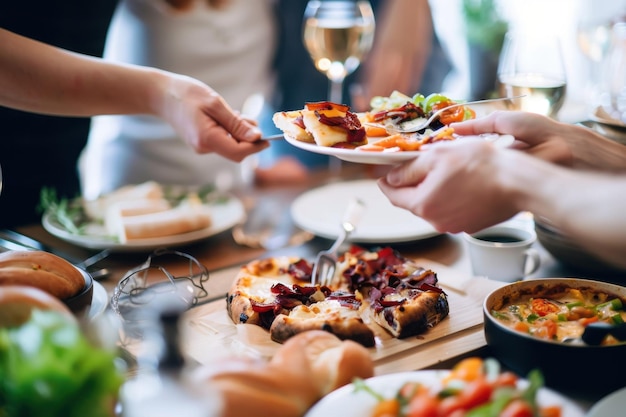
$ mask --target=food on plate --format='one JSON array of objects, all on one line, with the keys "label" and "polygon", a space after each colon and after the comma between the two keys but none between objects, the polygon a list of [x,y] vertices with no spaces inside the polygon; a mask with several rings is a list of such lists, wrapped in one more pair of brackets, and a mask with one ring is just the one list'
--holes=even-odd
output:
[{"label": "food on plate", "polygon": [[220,417],[256,416],[261,417],[300,417],[316,402],[330,392],[351,382],[355,378],[370,378],[374,373],[373,362],[367,349],[352,341],[343,341],[328,332],[320,331],[308,331],[292,338],[280,347],[269,362],[240,358],[233,358],[195,370],[191,380],[201,383],[208,383],[213,392],[218,392],[223,401],[223,407]]},{"label": "food on plate", "polygon": [[[557,286],[548,292],[537,291],[531,294],[521,294],[517,297],[504,300],[503,305],[495,305],[490,314],[501,323],[510,328],[540,338],[562,342],[566,339],[577,339],[581,337],[585,329],[589,324],[602,322],[609,325],[622,324],[626,321],[625,301],[616,295],[590,289]],[[601,345],[609,345],[621,342],[609,334],[601,341]]]},{"label": "food on plate", "polygon": [[66,299],[80,292],[85,286],[85,278],[77,268],[65,259],[51,253],[43,251],[7,251],[0,254],[0,286],[11,285],[29,286],[38,288],[60,299]]},{"label": "food on plate", "polygon": [[245,323],[258,325],[269,330],[270,337],[280,343],[301,332],[316,329],[325,330],[343,339],[354,340],[365,346],[375,346],[375,327],[382,328],[394,337],[405,338],[422,333],[445,318],[449,312],[447,295],[438,285],[436,272],[426,269],[389,247],[382,248],[372,251],[353,245],[349,250],[339,256],[332,282],[327,286],[311,286],[312,263],[304,259],[293,257],[273,257],[253,261],[243,266],[227,295],[227,309],[234,324]]},{"label": "food on plate", "polygon": [[310,143],[314,143],[320,146],[348,148],[353,148],[367,143],[365,130],[356,114],[350,111],[349,106],[328,102],[306,103],[304,109],[294,111],[276,112],[272,118],[276,126],[289,136],[297,140]]},{"label": "food on plate", "polygon": [[190,195],[173,208],[166,200],[142,201],[139,207],[144,206],[144,210],[137,211],[128,206],[118,203],[109,208],[105,223],[110,234],[116,237],[119,242],[124,243],[132,240],[162,237],[190,232],[207,228],[211,225],[211,211],[196,195]]},{"label": "food on plate", "polygon": [[471,357],[462,360],[456,364],[450,372],[443,375],[439,383],[427,384],[417,381],[404,383],[394,396],[386,397],[375,391],[367,385],[367,381],[359,380],[355,382],[356,390],[362,390],[374,396],[378,401],[369,417],[386,417],[459,416],[500,417],[504,416],[561,417],[561,407],[557,404],[537,404],[537,392],[543,385],[543,379],[539,370],[532,371],[528,376],[528,384],[524,386],[514,373],[501,371],[499,363],[490,358],[484,360],[477,357]]},{"label": "food on plate", "polygon": [[0,410],[0,414],[7,417],[22,416],[76,417],[80,416],[107,417],[113,416],[119,389],[124,381],[123,376],[118,367],[115,351],[92,344],[82,332],[78,322],[72,317],[55,310],[33,309],[30,317],[26,322],[0,328]]},{"label": "food on plate", "polygon": [[109,234],[116,237],[119,242],[124,243],[133,240],[169,236],[207,228],[211,225],[211,211],[200,199],[196,194],[190,193],[182,199],[174,204],[167,199],[164,191],[160,185],[151,181],[142,184],[126,186],[92,201],[84,201],[85,212],[91,213],[92,218],[99,221],[103,221]]},{"label": "food on plate", "polygon": [[212,225],[212,211],[202,198],[203,190],[193,191],[176,191],[152,181],[135,185],[128,185],[92,200],[81,199],[57,201],[55,192],[42,192],[42,205],[51,216],[69,232],[78,235],[88,233],[109,238],[121,243],[126,243],[146,239],[172,236],[205,229]]},{"label": "food on plate", "polygon": [[445,111],[427,127],[415,133],[397,133],[398,127],[408,127],[412,124],[420,124],[439,110],[459,103],[441,94],[432,94],[426,97],[420,94],[410,97],[395,90],[389,97],[374,97],[371,102],[372,109],[363,113],[352,113],[348,106],[329,102],[306,103],[303,110],[276,112],[273,117],[274,124],[291,138],[321,146],[355,149],[359,151],[380,152],[417,151],[422,145],[445,140],[453,140],[457,138],[453,130],[447,126],[451,123],[475,118],[475,112],[468,106],[457,106]]},{"label": "food on plate", "polygon": [[[366,113],[365,120],[369,122],[381,123],[383,126],[388,124],[397,125],[409,122],[418,124],[427,119],[434,113],[444,108],[460,103],[442,94],[433,93],[427,96],[418,93],[410,97],[395,90],[387,97],[378,96],[373,98],[370,103],[372,109]],[[448,111],[444,111],[439,118],[434,121],[428,126],[431,130],[435,130],[452,123],[475,118],[475,112],[468,106],[457,106]]]},{"label": "food on plate", "polygon": [[24,285],[2,285],[0,288],[0,327],[5,327],[21,325],[29,320],[33,310],[52,310],[66,316],[70,321],[75,320],[75,316],[71,312],[68,307],[57,298],[38,288]]}]

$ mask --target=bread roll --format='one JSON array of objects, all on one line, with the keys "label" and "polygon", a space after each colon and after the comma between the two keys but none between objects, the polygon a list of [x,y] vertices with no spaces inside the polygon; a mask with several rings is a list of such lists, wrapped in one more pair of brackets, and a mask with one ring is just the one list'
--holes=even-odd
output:
[{"label": "bread roll", "polygon": [[244,416],[267,417],[301,417],[314,403],[333,390],[351,382],[355,377],[366,378],[373,376],[373,362],[366,348],[353,341],[342,341],[329,332],[313,330],[296,335],[281,346],[273,358],[268,362],[255,361],[239,358],[200,368],[195,377],[208,383],[211,389],[217,391],[223,400],[223,409],[220,417],[239,417]]},{"label": "bread roll", "polygon": [[51,310],[57,311],[65,316],[70,320],[75,320],[74,316],[65,304],[64,304],[57,298],[35,287],[8,285],[0,286],[0,327],[18,326],[28,321],[31,315],[32,309]]},{"label": "bread roll", "polygon": [[200,230],[209,227],[212,222],[212,217],[210,208],[202,203],[197,196],[191,195],[174,208],[157,212],[137,215],[125,216],[120,215],[116,218],[109,218],[110,223],[118,226],[115,232],[120,242],[125,243],[137,239],[142,239],[168,236]]},{"label": "bread roll", "polygon": [[66,299],[76,294],[84,288],[85,280],[80,271],[68,261],[56,255],[43,251],[8,251],[0,254],[0,285],[15,285],[36,287],[60,299]]}]

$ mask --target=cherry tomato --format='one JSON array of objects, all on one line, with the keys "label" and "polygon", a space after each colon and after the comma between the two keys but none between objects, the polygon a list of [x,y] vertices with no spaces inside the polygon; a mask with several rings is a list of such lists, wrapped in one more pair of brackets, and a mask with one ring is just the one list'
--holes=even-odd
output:
[{"label": "cherry tomato", "polygon": [[546,314],[558,312],[559,309],[560,308],[553,303],[545,299],[541,298],[536,298],[531,301],[531,308],[533,312],[542,317],[548,315]]}]

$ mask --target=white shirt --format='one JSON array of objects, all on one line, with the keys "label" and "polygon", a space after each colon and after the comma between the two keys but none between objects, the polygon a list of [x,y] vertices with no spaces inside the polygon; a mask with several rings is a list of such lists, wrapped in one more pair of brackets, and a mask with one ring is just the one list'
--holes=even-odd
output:
[{"label": "white shirt", "polygon": [[[231,0],[225,8],[211,9],[204,0],[196,0],[191,11],[174,11],[162,0],[122,0],[115,11],[109,31],[104,54],[105,59],[155,67],[191,76],[205,82],[223,96],[233,109],[240,109],[246,98],[257,92],[268,98],[274,86],[272,67],[276,38],[272,0]],[[248,175],[241,170],[245,165],[230,161],[216,154],[199,155],[180,138],[168,124],[152,116],[99,116],[94,118],[87,145],[81,157],[80,166],[83,195],[87,198],[93,198],[127,184],[137,184],[151,179],[164,184],[187,185],[204,185],[214,183],[219,177],[224,185],[235,185],[242,182]]]}]

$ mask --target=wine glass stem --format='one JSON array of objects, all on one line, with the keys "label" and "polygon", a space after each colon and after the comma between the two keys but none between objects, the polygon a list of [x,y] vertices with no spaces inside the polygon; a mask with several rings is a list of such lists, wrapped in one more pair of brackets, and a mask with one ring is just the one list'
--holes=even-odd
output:
[{"label": "wine glass stem", "polygon": [[338,81],[334,80],[330,80],[329,89],[329,93],[328,97],[330,102],[338,104],[342,104],[343,98],[343,79]]}]

